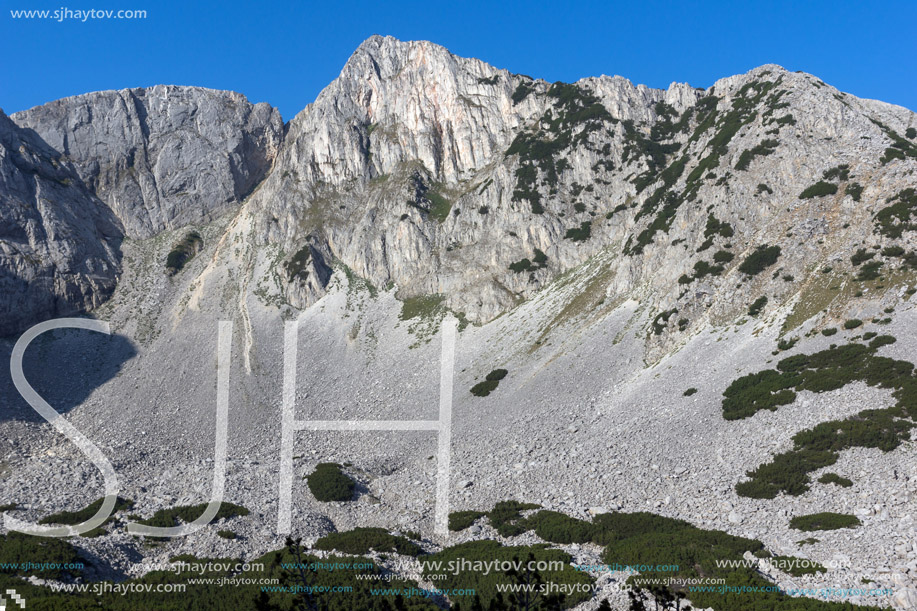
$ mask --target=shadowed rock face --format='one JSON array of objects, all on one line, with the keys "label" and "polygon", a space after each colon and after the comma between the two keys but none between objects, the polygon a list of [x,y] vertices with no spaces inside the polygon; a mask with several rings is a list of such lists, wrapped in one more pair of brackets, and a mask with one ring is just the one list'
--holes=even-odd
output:
[{"label": "shadowed rock face", "polygon": [[87,189],[74,168],[35,134],[20,128],[0,111],[0,295],[0,335],[12,334],[38,321],[94,308],[102,303],[114,289],[120,269],[120,243],[123,236],[121,225],[110,209]]},{"label": "shadowed rock face", "polygon": [[250,104],[242,94],[191,87],[157,86],[151,88],[98,92],[63,99],[16,114],[12,118],[23,128],[31,129],[73,164],[86,185],[117,214],[130,238],[147,238],[164,230],[211,219],[239,203],[268,172],[281,141],[283,125],[279,112],[267,104]]}]

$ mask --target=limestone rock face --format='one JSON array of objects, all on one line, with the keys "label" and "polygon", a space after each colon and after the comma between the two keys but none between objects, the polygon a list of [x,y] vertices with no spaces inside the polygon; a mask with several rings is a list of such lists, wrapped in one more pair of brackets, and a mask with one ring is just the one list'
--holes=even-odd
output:
[{"label": "limestone rock face", "polygon": [[74,168],[35,134],[20,128],[0,111],[0,295],[0,335],[15,333],[37,321],[91,309],[102,303],[115,288],[120,267],[120,244],[123,234],[119,220],[83,183]]},{"label": "limestone rock face", "polygon": [[[914,157],[884,159],[885,152],[916,120],[909,110],[845,95],[811,76],[770,65],[720,81],[706,91],[676,83],[663,91],[635,85],[621,77],[588,78],[573,84],[550,84],[455,56],[435,44],[374,37],[362,44],[333,83],[292,121],[274,170],[247,206],[253,243],[277,245],[286,258],[308,244],[377,286],[397,285],[400,297],[442,293],[447,306],[479,322],[488,321],[537,293],[557,276],[602,253],[613,259],[603,276],[608,298],[619,299],[638,289],[655,312],[681,311],[668,325],[743,313],[753,293],[789,298],[799,285],[789,280],[821,260],[846,257],[853,243],[873,231],[867,217],[879,201],[915,184],[908,173]],[[739,283],[738,264],[762,244],[781,247],[781,278],[755,278],[753,285]],[[277,287],[291,306],[305,308],[324,293],[314,273],[308,286],[294,281]],[[844,165],[847,170],[832,196],[801,199],[799,195],[832,168]],[[696,273],[695,265],[722,266],[712,274]],[[723,233],[709,233],[719,222]]]},{"label": "limestone rock face", "polygon": [[[707,90],[675,83],[665,90],[652,89],[613,75],[552,84],[454,55],[436,44],[373,36],[357,49],[336,79],[284,128],[276,109],[250,104],[238,94],[191,88],[164,87],[80,95],[14,115],[15,122],[40,136],[76,169],[86,186],[117,215],[128,237],[148,237],[237,211],[228,242],[237,245],[231,257],[219,252],[214,264],[237,266],[245,289],[267,306],[302,310],[322,297],[337,265],[378,287],[394,286],[400,298],[440,294],[445,306],[475,322],[487,322],[539,293],[563,274],[592,261],[599,279],[588,290],[614,303],[636,298],[654,322],[647,347],[650,357],[706,322],[740,317],[757,298],[768,295],[772,307],[792,299],[816,266],[835,267],[875,233],[874,216],[887,199],[915,186],[916,143],[907,135],[917,122],[910,110],[843,94],[812,76],[769,65],[718,81]],[[739,265],[760,247],[780,248],[779,262],[765,274],[745,275]],[[818,182],[829,182],[833,192],[805,199],[799,195]],[[219,273],[200,292],[219,291]]]},{"label": "limestone rock face", "polygon": [[72,161],[84,183],[118,215],[129,237],[144,238],[191,223],[209,220],[240,202],[268,172],[281,142],[283,127],[279,112],[265,103],[252,105],[241,94],[191,87],[157,86],[151,88],[91,93],[67,98],[17,113],[11,118],[23,128],[31,129],[68,160]]}]

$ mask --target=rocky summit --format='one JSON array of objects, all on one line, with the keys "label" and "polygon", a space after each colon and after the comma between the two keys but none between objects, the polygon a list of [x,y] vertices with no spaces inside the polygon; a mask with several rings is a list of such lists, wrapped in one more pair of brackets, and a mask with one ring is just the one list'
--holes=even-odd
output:
[{"label": "rocky summit", "polygon": [[[917,114],[905,108],[849,95],[811,75],[768,64],[702,89],[677,83],[658,91],[614,75],[551,83],[456,56],[436,44],[375,36],[364,42],[319,97],[286,124],[269,104],[251,104],[239,93],[170,86],[88,93],[0,118],[0,346],[8,357],[18,336],[34,323],[83,314],[110,323],[111,336],[63,330],[36,341],[24,356],[32,386],[108,456],[137,517],[209,502],[214,468],[219,320],[232,322],[228,380],[228,447],[224,499],[247,510],[220,516],[222,537],[215,527],[153,545],[127,533],[119,517],[94,536],[67,540],[95,566],[91,579],[142,579],[150,564],[178,556],[256,558],[282,547],[282,413],[291,403],[298,421],[438,420],[444,330],[456,322],[447,506],[471,521],[446,536],[436,526],[441,430],[300,430],[293,432],[292,530],[323,558],[334,549],[327,535],[369,526],[414,539],[427,553],[448,554],[452,544],[492,539],[507,547],[547,542],[578,564],[596,565],[657,544],[650,534],[686,529],[679,537],[718,537],[715,544],[753,565],[754,576],[785,591],[761,608],[740,598],[677,590],[699,609],[917,608],[917,379],[914,375],[917,311]],[[21,521],[79,509],[104,496],[102,475],[78,447],[44,423],[14,388],[7,369],[0,381],[0,504]],[[621,586],[632,574],[608,571],[592,577],[592,595],[566,597],[565,609],[634,608]],[[310,478],[320,463],[336,463],[352,486],[350,501],[322,501]],[[624,524],[640,511],[659,523],[632,546],[622,544]],[[716,574],[709,557],[683,552],[701,578]],[[823,570],[793,571],[779,558],[807,559]],[[551,529],[565,515],[563,536]],[[444,593],[440,608],[457,602]]]}]

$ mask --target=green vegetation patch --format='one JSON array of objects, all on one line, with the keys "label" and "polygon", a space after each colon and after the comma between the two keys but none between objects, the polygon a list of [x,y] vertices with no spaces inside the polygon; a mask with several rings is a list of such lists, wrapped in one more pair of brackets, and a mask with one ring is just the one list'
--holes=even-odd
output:
[{"label": "green vegetation patch", "polygon": [[823,179],[827,181],[846,181],[849,177],[849,164],[842,164],[826,170],[823,174]]},{"label": "green vegetation patch", "polygon": [[875,219],[879,233],[893,239],[901,238],[904,232],[917,230],[917,190],[909,188],[901,191],[887,200],[891,205],[882,209],[875,215]]},{"label": "green vegetation patch", "polygon": [[[137,520],[138,524],[157,527],[171,527],[178,526],[182,522],[189,523],[200,517],[208,507],[207,502],[198,505],[188,506],[180,506],[159,510],[150,518],[146,520]],[[249,515],[249,510],[242,506],[227,502],[223,502],[214,517],[213,521]]]},{"label": "green vegetation patch", "polygon": [[845,194],[851,196],[854,201],[860,202],[863,190],[864,190],[863,186],[856,182],[851,182],[846,186],[845,190]]},{"label": "green vegetation patch", "polygon": [[167,256],[166,263],[166,269],[170,275],[176,274],[183,269],[186,264],[203,248],[203,240],[200,234],[195,231],[189,231],[181,241],[174,246]]},{"label": "green vegetation patch", "polygon": [[523,80],[518,84],[511,97],[514,105],[515,105],[523,101],[527,96],[535,91],[534,83],[530,80]]},{"label": "green vegetation patch", "polygon": [[832,472],[828,472],[821,476],[818,481],[825,484],[834,484],[841,487],[853,487],[853,481],[849,479]]},{"label": "green vegetation patch", "polygon": [[[512,201],[528,201],[534,214],[541,214],[545,211],[541,201],[540,185],[548,187],[552,193],[556,192],[560,174],[570,166],[561,156],[563,152],[575,147],[589,147],[589,135],[607,124],[616,122],[601,103],[599,99],[580,86],[558,82],[552,85],[546,94],[552,101],[551,107],[542,115],[536,130],[528,130],[518,133],[504,156],[518,155],[520,164],[516,171],[516,183],[512,197]],[[528,94],[522,93],[520,101]],[[518,93],[523,84],[516,88]]]},{"label": "green vegetation patch", "polygon": [[904,160],[908,157],[917,157],[917,146],[902,137],[895,131],[876,119],[870,119],[875,124],[891,139],[892,143],[890,147],[886,148],[884,155],[880,160],[883,165],[894,159]]},{"label": "green vegetation patch", "polygon": [[314,497],[321,502],[345,502],[352,501],[356,485],[354,481],[342,471],[341,465],[334,463],[319,463],[311,474],[306,477],[307,484]]},{"label": "green vegetation patch", "polygon": [[510,264],[509,269],[515,273],[532,272],[546,268],[548,258],[544,252],[536,248],[534,251],[533,259],[524,258],[519,261]]},{"label": "green vegetation patch", "polygon": [[654,335],[661,335],[665,330],[672,315],[676,314],[678,309],[671,309],[659,313],[652,322],[652,331]]},{"label": "green vegetation patch", "polygon": [[854,266],[858,266],[863,263],[875,257],[877,253],[873,252],[866,251],[866,249],[860,248],[851,257],[851,261]]},{"label": "green vegetation patch", "polygon": [[691,396],[697,393],[699,389],[692,387],[684,391],[683,396]]},{"label": "green vegetation patch", "polygon": [[444,295],[424,295],[413,297],[404,298],[402,301],[402,307],[400,315],[401,320],[409,320],[417,318],[431,317],[440,311],[442,304],[445,299]]},{"label": "green vegetation patch", "polygon": [[780,246],[772,246],[762,245],[749,255],[746,258],[739,267],[739,271],[747,275],[752,276],[757,275],[769,267],[776,263],[781,253]]},{"label": "green vegetation patch", "polygon": [[494,507],[488,514],[488,519],[491,525],[501,536],[508,537],[516,536],[525,532],[529,529],[521,515],[522,511],[532,510],[540,508],[538,504],[525,503],[514,500],[507,500],[496,503]]},{"label": "green vegetation patch", "polygon": [[861,525],[860,521],[856,516],[830,512],[823,512],[821,513],[811,514],[794,517],[790,521],[790,527],[799,530],[807,532],[851,528]]},{"label": "green vegetation patch", "polygon": [[420,546],[404,537],[391,534],[383,528],[369,527],[363,527],[345,532],[331,533],[317,540],[314,546],[316,550],[335,551],[356,555],[362,555],[375,551],[381,553],[396,553],[411,556],[417,556],[424,553]]},{"label": "green vegetation patch", "polygon": [[768,302],[767,296],[763,296],[754,301],[749,308],[748,313],[751,316],[756,316],[762,312]]},{"label": "green vegetation patch", "polygon": [[[38,523],[43,524],[77,525],[93,517],[101,507],[104,501],[104,497],[91,503],[82,509],[72,512],[65,511],[49,515],[40,519]],[[120,511],[133,508],[134,504],[132,501],[118,496],[112,514],[116,513]]]},{"label": "green vegetation patch", "polygon": [[705,241],[698,247],[697,252],[703,252],[712,246],[717,235],[728,239],[734,235],[734,230],[728,222],[721,221],[712,214],[709,214],[706,223],[704,233]]},{"label": "green vegetation patch", "polygon": [[823,181],[819,181],[802,191],[799,196],[799,199],[808,199],[836,194],[839,187],[835,184]]},{"label": "green vegetation patch", "polygon": [[876,336],[869,345],[855,344],[837,346],[812,354],[798,354],[779,361],[776,370],[767,370],[740,377],[724,391],[723,416],[728,420],[746,418],[763,409],[774,410],[795,400],[797,392],[803,390],[820,393],[839,389],[854,381],[862,381],[870,386],[891,389],[897,404],[889,408],[864,410],[847,419],[827,421],[793,435],[794,448],[775,456],[772,461],[748,472],[749,481],[736,484],[739,495],[754,498],[773,498],[781,492],[791,495],[800,495],[809,489],[809,473],[836,462],[841,451],[854,447],[878,448],[886,452],[893,450],[909,438],[917,417],[917,379],[914,375],[914,365],[908,362],[877,356],[877,350],[895,339],[890,336]]},{"label": "green vegetation patch", "polygon": [[508,373],[507,369],[495,369],[486,375],[485,380],[473,386],[470,391],[474,395],[480,397],[488,396],[491,392],[497,388],[501,380],[505,378]]},{"label": "green vegetation patch", "polygon": [[447,219],[452,206],[452,202],[436,191],[430,190],[423,195],[430,203],[429,213],[430,217],[442,224]]},{"label": "green vegetation patch", "polygon": [[591,222],[587,221],[582,223],[579,228],[571,228],[567,229],[563,239],[570,239],[576,242],[587,241],[591,236]]},{"label": "green vegetation patch", "polygon": [[766,139],[751,149],[748,149],[742,152],[735,166],[736,170],[746,170],[754,158],[758,156],[767,156],[773,153],[779,144],[778,140],[772,139]]},{"label": "green vegetation patch", "polygon": [[456,532],[464,530],[472,526],[475,521],[487,515],[487,512],[474,511],[468,510],[470,511],[459,511],[450,513],[448,517],[448,529]]},{"label": "green vegetation patch", "polygon": [[[643,512],[601,514],[591,522],[580,520],[552,511],[540,511],[524,519],[516,519],[513,523],[519,531],[534,530],[539,537],[553,544],[590,543],[603,546],[601,562],[608,565],[659,567],[658,571],[641,567],[640,576],[629,578],[629,582],[639,593],[640,585],[634,579],[719,577],[731,584],[746,585],[756,588],[756,592],[690,592],[691,601],[699,608],[711,608],[721,611],[736,609],[837,610],[848,608],[841,604],[805,598],[793,598],[778,593],[771,583],[753,568],[742,565],[743,555],[748,552],[758,555],[767,553],[760,541],[730,535],[720,531],[700,529],[685,521]],[[494,558],[499,548],[497,542],[483,541],[450,548],[448,556],[433,555],[430,559],[445,560],[460,558]],[[659,600],[676,600],[680,590],[661,588],[652,592]],[[483,583],[475,582],[479,592],[488,592],[480,598],[487,605],[496,596]],[[456,582],[449,587],[469,587],[468,582]],[[568,599],[563,602],[568,606],[576,602]],[[812,564],[816,571],[822,568]],[[798,561],[797,566],[808,564]]]}]

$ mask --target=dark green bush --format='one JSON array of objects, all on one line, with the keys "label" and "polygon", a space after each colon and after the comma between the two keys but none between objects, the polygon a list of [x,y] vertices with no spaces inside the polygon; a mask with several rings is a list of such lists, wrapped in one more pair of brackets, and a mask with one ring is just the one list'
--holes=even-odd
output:
[{"label": "dark green bush", "polygon": [[508,373],[507,369],[495,369],[486,375],[486,380],[495,381],[499,381],[505,378]]},{"label": "dark green bush", "polygon": [[834,181],[846,181],[849,177],[849,164],[842,164],[827,170],[823,173],[823,179],[827,181],[829,180]]},{"label": "dark green bush", "polygon": [[849,319],[844,322],[843,327],[846,330],[851,330],[862,326],[863,322],[858,319]]},{"label": "dark green bush", "polygon": [[851,487],[853,484],[852,480],[839,476],[838,474],[829,472],[822,475],[818,481],[825,484],[830,484],[832,483],[841,487]]},{"label": "dark green bush", "polygon": [[536,535],[546,541],[559,544],[570,544],[574,543],[581,544],[593,541],[595,534],[595,528],[591,523],[576,519],[559,512],[544,510],[533,515],[524,522],[525,528],[534,530]]},{"label": "dark green bush", "polygon": [[539,268],[545,268],[548,258],[545,253],[537,248],[535,248],[534,251],[533,263]]},{"label": "dark green bush", "polygon": [[576,242],[585,241],[591,237],[591,222],[587,221],[582,223],[579,228],[571,228],[567,229],[564,238],[566,239],[570,239]]},{"label": "dark green bush", "polygon": [[655,317],[652,323],[652,327],[654,335],[661,335],[665,329],[671,316],[677,313],[677,309],[674,309],[661,312]]},{"label": "dark green bush", "polygon": [[887,247],[882,250],[882,255],[888,257],[902,257],[905,253],[905,249],[897,245],[893,245],[888,247]]},{"label": "dark green bush", "polygon": [[[38,524],[48,524],[75,525],[84,522],[94,516],[101,507],[105,498],[100,498],[82,509],[72,512],[61,512],[49,515],[39,520]],[[132,501],[118,496],[112,515],[120,511],[133,508],[134,504]]]},{"label": "dark green bush", "polygon": [[524,258],[519,261],[510,264],[509,269],[515,273],[521,273],[530,271],[532,267],[531,261],[527,258]]},{"label": "dark green bush", "polygon": [[521,102],[530,94],[535,91],[534,82],[524,80],[518,84],[511,97],[514,105],[515,105]]},{"label": "dark green bush", "polygon": [[216,532],[218,536],[224,539],[233,540],[239,538],[234,531],[228,530],[220,530]]},{"label": "dark green bush", "polygon": [[884,264],[882,261],[873,261],[868,263],[867,263],[861,267],[855,279],[858,281],[865,281],[877,279],[880,277],[880,271]]},{"label": "dark green bush", "polygon": [[762,296],[752,303],[748,311],[748,315],[752,316],[756,316],[762,312],[768,302],[767,296]]},{"label": "dark green bush", "polygon": [[861,201],[862,191],[863,193],[863,188],[860,184],[855,182],[852,182],[847,185],[845,190],[845,194],[851,196],[853,200],[857,202]]},{"label": "dark green bush", "polygon": [[356,486],[355,482],[341,470],[341,465],[334,463],[319,463],[311,474],[306,477],[307,484],[314,497],[321,502],[344,502],[352,500]]},{"label": "dark green bush", "polygon": [[766,139],[751,149],[743,151],[735,167],[738,170],[746,170],[753,159],[757,156],[766,156],[772,154],[780,143],[776,140],[772,139]]},{"label": "dark green bush", "polygon": [[851,256],[851,261],[854,266],[858,266],[863,263],[875,257],[877,253],[873,252],[869,252],[863,248],[859,248],[855,254]]},{"label": "dark green bush", "polygon": [[536,248],[534,251],[534,257],[532,261],[527,258],[524,258],[519,261],[510,264],[509,269],[515,273],[530,272],[545,268],[546,267],[547,257],[544,252]]},{"label": "dark green bush", "polygon": [[[180,506],[159,510],[150,518],[146,520],[136,520],[140,524],[157,527],[172,527],[177,526],[182,522],[189,523],[200,517],[207,508],[207,502],[192,506]],[[213,521],[249,515],[249,510],[244,507],[223,501]]]},{"label": "dark green bush", "polygon": [[838,188],[836,184],[820,181],[800,192],[799,199],[808,199],[830,195],[837,193]]},{"label": "dark green bush", "polygon": [[475,385],[471,389],[471,393],[476,396],[483,397],[488,395],[499,386],[499,382],[509,373],[504,369],[496,369],[488,373],[485,380]]},{"label": "dark green bush", "polygon": [[460,511],[450,513],[448,517],[448,528],[452,531],[461,531],[473,525],[476,520],[487,515],[487,512],[473,511]]},{"label": "dark green bush", "polygon": [[714,262],[719,264],[731,262],[735,256],[732,252],[721,250],[714,254],[713,258]]},{"label": "dark green bush", "polygon": [[756,275],[772,265],[777,261],[781,253],[780,246],[773,246],[761,245],[744,260],[738,269],[743,273],[750,276]]},{"label": "dark green bush", "polygon": [[908,127],[905,132],[905,136],[910,139],[914,139],[917,138],[917,130],[913,127]]},{"label": "dark green bush", "polygon": [[821,331],[822,335],[827,336],[831,336],[835,335],[838,331],[838,329],[834,327],[829,327],[831,328],[826,328]]},{"label": "dark green bush", "polygon": [[487,515],[492,527],[496,529],[499,534],[505,537],[515,536],[524,532],[529,529],[521,516],[521,512],[527,510],[538,509],[540,506],[536,504],[519,502],[514,500],[507,500],[496,503],[494,507]]},{"label": "dark green bush", "polygon": [[773,190],[766,185],[767,184],[759,183],[756,188],[756,194],[766,193],[771,194],[773,194]]},{"label": "dark green bush", "polygon": [[486,397],[499,386],[499,382],[495,380],[485,380],[474,385],[469,391],[474,395],[480,397]]},{"label": "dark green bush", "polygon": [[391,534],[383,528],[367,527],[361,527],[345,532],[331,533],[317,540],[314,546],[316,550],[335,551],[356,555],[363,555],[373,551],[384,553],[396,553],[411,556],[417,556],[423,553],[423,549],[415,543],[403,537]]},{"label": "dark green bush", "polygon": [[855,516],[830,512],[820,513],[798,516],[791,519],[790,523],[790,527],[798,530],[809,532],[813,531],[832,530],[855,527],[861,524],[860,520]]},{"label": "dark green bush", "polygon": [[690,396],[695,394],[699,391],[697,389],[692,387],[684,391],[683,396]]}]

